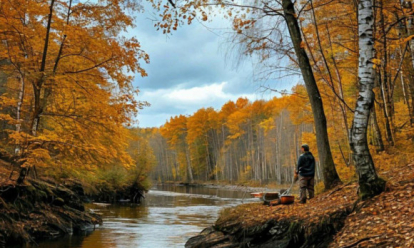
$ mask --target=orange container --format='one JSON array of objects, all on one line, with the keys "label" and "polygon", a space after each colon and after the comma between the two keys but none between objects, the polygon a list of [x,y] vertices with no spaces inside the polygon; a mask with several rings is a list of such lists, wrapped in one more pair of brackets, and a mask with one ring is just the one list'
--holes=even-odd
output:
[{"label": "orange container", "polygon": [[286,204],[284,205],[289,204],[295,203],[294,202],[294,196],[281,196],[281,204]]}]

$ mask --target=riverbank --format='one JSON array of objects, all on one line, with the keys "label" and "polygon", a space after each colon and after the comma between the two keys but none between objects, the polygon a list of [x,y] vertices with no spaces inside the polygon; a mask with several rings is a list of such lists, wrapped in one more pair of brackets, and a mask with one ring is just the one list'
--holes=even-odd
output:
[{"label": "riverbank", "polygon": [[136,204],[140,202],[145,195],[146,190],[142,185],[137,182],[130,184],[121,184],[116,189],[112,185],[104,181],[89,187],[84,185],[81,181],[69,178],[62,178],[54,179],[50,177],[42,177],[38,179],[34,179],[28,176],[23,183],[17,183],[18,172],[11,173],[11,167],[10,163],[0,159],[0,247],[19,246],[30,243],[35,244],[39,242],[58,238],[66,235],[79,234],[85,234],[94,230],[96,225],[101,224],[102,220],[101,216],[85,209],[84,203],[97,202],[115,203],[119,202]]},{"label": "riverbank", "polygon": [[26,179],[24,183],[18,185],[15,181],[2,179],[0,187],[0,216],[2,221],[0,223],[0,247],[6,247],[31,243],[36,243],[40,241],[57,238],[69,234],[77,234],[86,233],[94,230],[95,226],[103,221],[99,215],[86,211],[82,199],[81,186],[75,183],[68,185],[55,184],[42,180]]},{"label": "riverbank", "polygon": [[272,207],[265,206],[259,203],[244,204],[237,207],[224,210],[214,225],[204,230],[198,235],[189,239],[186,244],[185,248],[208,247],[222,248],[239,247],[276,247],[280,248],[295,247],[392,247],[414,247],[414,211],[412,207],[414,203],[414,163],[400,168],[395,168],[380,175],[388,181],[386,191],[371,199],[364,201],[359,200],[357,196],[358,184],[354,183],[343,184],[331,190],[318,195],[304,205],[296,203],[289,205],[280,205]]}]

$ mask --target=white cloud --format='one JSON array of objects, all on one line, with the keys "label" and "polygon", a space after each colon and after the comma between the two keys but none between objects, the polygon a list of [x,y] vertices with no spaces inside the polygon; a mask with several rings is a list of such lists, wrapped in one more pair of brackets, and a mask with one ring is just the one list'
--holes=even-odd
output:
[{"label": "white cloud", "polygon": [[240,97],[247,97],[248,99],[253,101],[261,97],[254,94],[233,94],[225,92],[224,89],[227,84],[225,81],[221,83],[217,83],[189,88],[183,88],[179,86],[171,89],[161,89],[150,91],[143,91],[139,98],[151,103],[151,107],[145,109],[141,111],[138,117],[140,127],[159,126],[165,123],[170,117],[181,114],[188,115],[192,114],[201,108],[213,107],[215,109],[220,109],[223,104],[230,100],[236,101]]},{"label": "white cloud", "polygon": [[[216,15],[213,22],[205,23],[195,22],[189,26],[185,25],[180,27],[177,31],[167,36],[153,27],[153,20],[156,15],[144,1],[146,12],[137,16],[137,26],[129,31],[128,35],[137,37],[143,48],[150,56],[151,64],[141,64],[149,76],[145,78],[137,76],[133,84],[141,90],[138,100],[150,102],[151,106],[140,111],[138,118],[140,127],[160,126],[172,116],[183,114],[188,115],[192,114],[199,109],[211,107],[218,109],[229,100],[235,101],[240,97],[246,97],[251,100],[261,99],[264,97],[261,92],[260,85],[268,85],[280,89],[289,89],[297,80],[292,78],[277,80],[254,81],[253,73],[257,70],[248,58],[239,65],[232,56],[226,56],[232,46],[227,40],[231,25],[230,21]],[[264,94],[268,99],[275,94]]]},{"label": "white cloud", "polygon": [[224,82],[219,84],[217,83],[212,84],[198,87],[194,87],[189,89],[177,89],[166,95],[169,99],[181,101],[187,103],[196,103],[201,101],[204,102],[211,102],[212,99],[231,99],[232,95],[224,93],[223,89],[226,82]]}]

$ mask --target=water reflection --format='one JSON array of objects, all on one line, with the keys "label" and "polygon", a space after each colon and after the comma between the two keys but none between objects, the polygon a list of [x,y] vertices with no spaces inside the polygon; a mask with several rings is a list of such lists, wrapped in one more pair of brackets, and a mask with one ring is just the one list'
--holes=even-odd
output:
[{"label": "water reflection", "polygon": [[[243,191],[228,190],[200,187],[159,186],[149,192],[144,202],[139,206],[128,204],[118,204],[114,205],[100,204],[89,204],[87,207],[93,211],[102,214],[104,220],[104,224],[88,235],[82,236],[73,236],[53,241],[41,243],[38,247],[45,248],[108,248],[117,247],[121,248],[144,247],[183,247],[187,239],[195,235],[203,229],[214,223],[219,214],[220,209],[242,203],[242,198],[248,195]],[[245,199],[245,201],[252,201],[252,199]]]}]

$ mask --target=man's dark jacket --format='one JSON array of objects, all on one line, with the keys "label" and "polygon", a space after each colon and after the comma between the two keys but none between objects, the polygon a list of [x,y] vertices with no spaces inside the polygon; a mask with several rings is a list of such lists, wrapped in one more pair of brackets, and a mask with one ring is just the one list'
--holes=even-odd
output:
[{"label": "man's dark jacket", "polygon": [[305,152],[299,157],[298,161],[297,170],[300,176],[307,177],[313,177],[315,174],[315,160],[311,152]]}]

